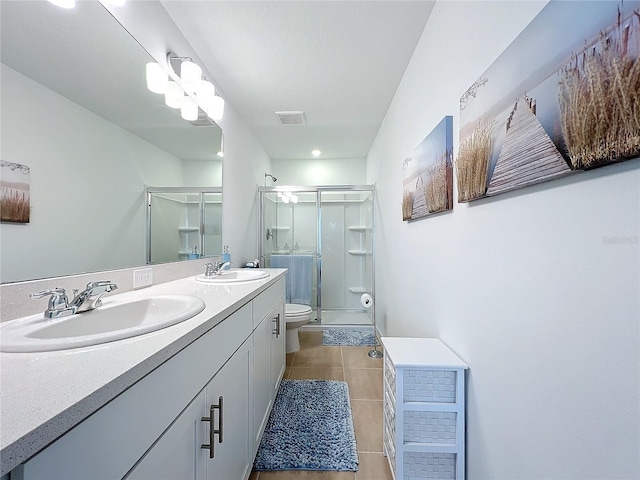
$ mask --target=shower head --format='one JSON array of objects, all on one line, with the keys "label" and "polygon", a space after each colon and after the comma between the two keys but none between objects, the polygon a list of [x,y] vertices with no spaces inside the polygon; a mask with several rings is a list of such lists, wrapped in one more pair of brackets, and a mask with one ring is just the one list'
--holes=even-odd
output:
[{"label": "shower head", "polygon": [[267,173],[265,173],[265,184],[266,186],[266,181],[267,177],[271,177],[271,178],[275,184],[276,180],[277,182],[277,178],[271,174]]}]

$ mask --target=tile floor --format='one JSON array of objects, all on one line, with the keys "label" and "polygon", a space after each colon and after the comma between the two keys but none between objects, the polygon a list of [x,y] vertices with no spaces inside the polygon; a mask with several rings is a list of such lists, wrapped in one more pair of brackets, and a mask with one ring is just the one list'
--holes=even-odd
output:
[{"label": "tile floor", "polygon": [[297,352],[287,355],[287,367],[284,378],[295,379],[319,379],[347,381],[349,389],[359,462],[359,470],[355,472],[304,471],[300,470],[265,472],[253,472],[249,480],[393,480],[387,460],[382,451],[382,431],[383,359],[371,359],[367,354],[371,347],[356,347],[322,346],[322,331],[312,332],[300,332],[301,349]]}]

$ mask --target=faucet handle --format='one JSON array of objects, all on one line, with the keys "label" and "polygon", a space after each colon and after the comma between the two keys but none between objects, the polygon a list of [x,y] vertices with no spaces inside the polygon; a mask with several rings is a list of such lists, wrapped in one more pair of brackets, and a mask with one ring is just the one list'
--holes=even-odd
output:
[{"label": "faucet handle", "polygon": [[106,292],[110,292],[117,289],[118,288],[116,284],[112,282],[107,280],[108,281],[101,281],[89,282],[86,287],[87,291],[95,288],[104,288],[105,293]]},{"label": "faucet handle", "polygon": [[76,307],[69,307],[68,300],[65,289],[63,288],[57,287],[52,289],[33,293],[29,296],[32,298],[37,299],[50,295],[47,311],[46,309],[43,315],[47,318],[55,318],[76,313]]}]

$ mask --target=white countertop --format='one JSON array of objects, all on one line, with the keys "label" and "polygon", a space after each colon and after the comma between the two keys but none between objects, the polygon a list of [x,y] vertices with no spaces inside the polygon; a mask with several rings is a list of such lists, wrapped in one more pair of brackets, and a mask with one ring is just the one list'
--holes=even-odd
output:
[{"label": "white countertop", "polygon": [[124,301],[168,294],[189,295],[201,298],[207,306],[201,313],[183,322],[148,334],[98,345],[61,351],[28,353],[0,353],[0,476],[8,472],[72,428],[213,327],[240,307],[265,290],[286,273],[286,269],[263,269],[270,272],[270,276],[263,280],[225,285],[212,285],[196,282],[194,276],[108,297],[105,301]]},{"label": "white countertop", "polygon": [[442,341],[437,338],[415,338],[393,337],[382,337],[381,340],[385,350],[393,361],[393,364],[397,367],[409,367],[414,366],[439,368],[464,369],[468,368],[466,364],[445,345]]}]

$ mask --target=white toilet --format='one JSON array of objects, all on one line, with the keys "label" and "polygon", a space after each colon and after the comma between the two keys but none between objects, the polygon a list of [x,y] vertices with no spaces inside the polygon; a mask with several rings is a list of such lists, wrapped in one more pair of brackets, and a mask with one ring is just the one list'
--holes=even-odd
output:
[{"label": "white toilet", "polygon": [[292,353],[298,351],[300,348],[298,333],[299,328],[309,322],[312,318],[312,311],[311,306],[299,304],[286,304],[285,309],[286,335],[286,353]]}]

